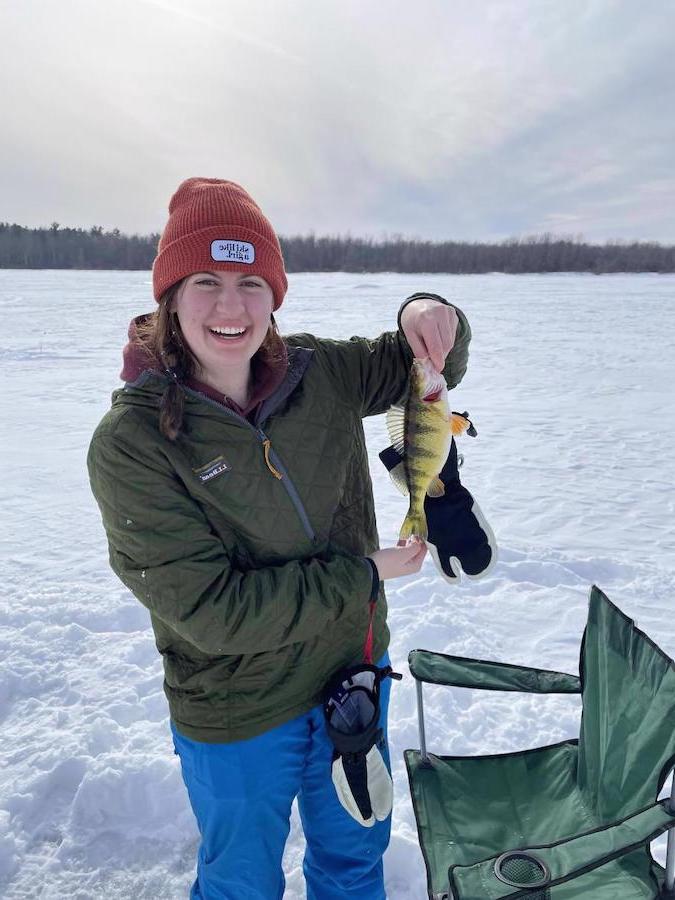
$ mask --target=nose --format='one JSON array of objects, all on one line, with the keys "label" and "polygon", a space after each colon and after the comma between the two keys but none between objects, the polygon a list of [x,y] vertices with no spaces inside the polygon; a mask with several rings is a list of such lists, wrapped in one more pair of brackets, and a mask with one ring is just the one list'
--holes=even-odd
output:
[{"label": "nose", "polygon": [[223,284],[217,295],[216,302],[219,309],[231,316],[233,316],[243,311],[245,307],[244,299],[236,284]]}]

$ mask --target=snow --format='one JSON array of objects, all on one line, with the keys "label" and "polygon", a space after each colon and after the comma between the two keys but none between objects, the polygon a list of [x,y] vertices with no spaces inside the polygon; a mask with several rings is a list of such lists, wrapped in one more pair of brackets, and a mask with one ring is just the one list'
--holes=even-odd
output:
[{"label": "snow", "polygon": [[[129,318],[152,307],[149,274],[123,272],[0,271],[2,410],[2,599],[0,609],[0,895],[4,898],[186,898],[193,874],[198,836],[171,744],[160,662],[146,611],[110,573],[100,515],[87,486],[85,458],[88,441],[116,386]],[[436,276],[305,274],[291,276],[289,294],[277,317],[282,331],[308,330],[323,336],[375,335],[394,326],[399,303],[416,289],[441,293],[467,311],[474,333],[468,374],[451,397],[453,409],[470,411],[480,436],[459,438],[466,462],[461,475],[495,530],[501,559],[487,579],[450,586],[438,576],[429,558],[418,575],[388,583],[393,666],[406,674],[408,650],[420,647],[576,672],[589,588],[595,582],[670,654],[675,656],[675,543],[674,276]],[[579,706],[577,697],[534,697],[426,687],[425,700],[429,749],[456,754],[503,752],[557,741],[577,734]],[[425,897],[425,882],[402,756],[404,748],[418,746],[414,684],[409,674],[392,691],[390,738],[396,795],[391,846],[384,860],[389,900]],[[382,415],[366,423],[382,546],[393,545],[406,506],[376,456],[388,441]],[[284,862],[289,900],[304,897],[301,834],[296,808]]]}]

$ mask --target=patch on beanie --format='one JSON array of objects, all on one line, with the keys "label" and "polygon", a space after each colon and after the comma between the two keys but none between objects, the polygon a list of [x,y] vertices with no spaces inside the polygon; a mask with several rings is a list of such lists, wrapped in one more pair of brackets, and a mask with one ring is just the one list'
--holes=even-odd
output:
[{"label": "patch on beanie", "polygon": [[211,256],[213,260],[225,262],[235,262],[249,264],[255,263],[255,249],[253,244],[249,242],[223,239],[224,240],[216,240],[211,243]]}]

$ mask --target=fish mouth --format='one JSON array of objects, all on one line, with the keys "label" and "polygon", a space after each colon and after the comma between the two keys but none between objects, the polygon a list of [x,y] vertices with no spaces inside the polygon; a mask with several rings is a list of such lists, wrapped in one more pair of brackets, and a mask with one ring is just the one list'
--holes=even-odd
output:
[{"label": "fish mouth", "polygon": [[434,402],[438,401],[440,397],[442,392],[442,388],[439,388],[422,397],[422,402]]},{"label": "fish mouth", "polygon": [[441,373],[436,371],[429,361],[425,360],[418,370],[420,377],[420,396],[423,403],[434,403],[441,398],[441,395],[446,386],[445,381]]},{"label": "fish mouth", "polygon": [[443,376],[433,366],[428,358],[423,359],[415,359],[413,365],[414,379],[416,382],[416,393],[422,402],[430,403],[438,401],[441,397],[446,386]]}]

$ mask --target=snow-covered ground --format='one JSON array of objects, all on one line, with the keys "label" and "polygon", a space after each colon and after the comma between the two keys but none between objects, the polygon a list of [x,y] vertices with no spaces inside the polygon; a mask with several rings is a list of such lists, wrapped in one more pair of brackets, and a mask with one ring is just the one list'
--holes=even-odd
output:
[{"label": "snow-covered ground", "polygon": [[[116,385],[128,320],[153,306],[148,273],[0,271],[2,418],[0,509],[3,523],[0,616],[0,896],[8,899],[183,898],[192,880],[197,834],[171,744],[160,663],[146,611],[108,570],[105,537],[87,483],[85,457],[89,438]],[[308,330],[324,336],[374,335],[394,326],[399,302],[415,289],[439,292],[467,311],[474,333],[469,372],[452,397],[453,409],[470,411],[479,431],[479,439],[460,438],[466,461],[462,476],[494,527],[500,546],[500,563],[486,580],[451,587],[438,577],[429,558],[420,574],[388,584],[393,663],[404,673],[409,649],[424,647],[575,672],[589,586],[596,582],[669,653],[675,656],[675,339],[675,276],[431,276],[310,274],[291,276],[289,294],[278,316],[282,331]],[[577,733],[578,700],[426,688],[429,748],[458,754],[504,751],[549,743]],[[389,900],[420,900],[425,894],[422,866],[401,751],[418,745],[413,681],[409,676],[392,691],[390,734],[396,793],[392,843],[385,860]],[[382,416],[367,422],[381,543],[393,545],[406,505],[380,465],[376,453],[388,443]],[[304,898],[301,831],[295,810],[286,856],[287,898]]]}]

